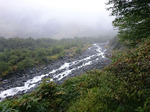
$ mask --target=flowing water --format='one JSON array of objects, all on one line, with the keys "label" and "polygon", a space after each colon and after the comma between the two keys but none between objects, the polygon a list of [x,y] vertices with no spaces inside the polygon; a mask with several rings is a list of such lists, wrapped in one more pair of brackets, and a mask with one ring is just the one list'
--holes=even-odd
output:
[{"label": "flowing water", "polygon": [[96,66],[96,64],[99,64],[107,60],[108,60],[105,56],[106,49],[102,47],[104,45],[102,44],[93,44],[93,46],[87,49],[86,54],[87,55],[83,56],[80,60],[80,58],[73,61],[67,62],[67,61],[65,62],[59,67],[48,72],[44,74],[42,74],[35,76],[34,77],[23,82],[21,86],[11,87],[11,85],[9,89],[7,89],[0,91],[0,101],[4,100],[7,97],[13,96],[17,94],[20,92],[26,93],[27,92],[31,89],[37,87],[41,82],[43,78],[51,77],[50,81],[56,81],[58,82],[62,80],[67,77],[68,77],[78,71],[85,69],[85,71],[86,71],[85,67],[89,67]]}]

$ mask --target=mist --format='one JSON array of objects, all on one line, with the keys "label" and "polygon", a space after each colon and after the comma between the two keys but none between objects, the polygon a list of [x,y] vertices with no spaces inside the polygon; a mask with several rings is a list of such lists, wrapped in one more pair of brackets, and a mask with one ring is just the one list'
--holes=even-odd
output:
[{"label": "mist", "polygon": [[57,39],[66,38],[70,38],[78,36],[78,37],[89,36],[87,37],[97,36],[95,37],[102,36],[113,36],[117,33],[113,29],[112,22],[114,18],[110,16],[110,12],[107,12],[105,2],[106,4],[107,0],[10,0],[0,0],[0,36],[4,36],[8,38],[13,37],[21,37],[26,38],[31,37],[36,38],[40,38],[44,37]]}]

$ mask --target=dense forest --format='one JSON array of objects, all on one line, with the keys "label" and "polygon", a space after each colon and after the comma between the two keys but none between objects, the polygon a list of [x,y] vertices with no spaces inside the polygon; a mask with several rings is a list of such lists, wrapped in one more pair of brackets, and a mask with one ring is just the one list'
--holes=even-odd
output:
[{"label": "dense forest", "polygon": [[117,16],[113,22],[114,26],[118,28],[119,32],[117,38],[111,40],[109,45],[113,48],[112,64],[101,70],[90,71],[86,73],[81,76],[75,77],[67,80],[61,85],[54,84],[53,82],[47,83],[46,84],[46,80],[33,92],[16,99],[8,100],[4,101],[0,103],[0,112],[33,112],[33,110],[37,112],[65,112],[63,111],[72,112],[150,112],[150,0],[109,0],[108,5],[113,5],[108,9],[112,11],[112,15]]}]

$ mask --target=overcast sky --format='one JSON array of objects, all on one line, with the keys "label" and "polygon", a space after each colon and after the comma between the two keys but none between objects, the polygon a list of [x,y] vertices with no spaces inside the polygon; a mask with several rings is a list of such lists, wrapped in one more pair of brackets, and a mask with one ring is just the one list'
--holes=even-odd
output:
[{"label": "overcast sky", "polygon": [[[112,23],[113,17],[109,16],[110,12],[106,11],[106,7],[105,2],[106,4],[107,0],[0,0],[0,35],[5,36],[31,36],[29,35],[34,36],[34,34],[38,34],[45,36],[51,35],[56,35],[56,31],[58,33],[63,32],[62,29],[65,29],[64,26],[73,27],[75,26],[80,28],[81,31],[85,28],[89,27],[89,29],[93,29],[99,28],[110,30],[112,30]],[[44,35],[44,31],[49,28],[48,32],[45,32],[46,35]],[[70,26],[69,24],[74,24]]]}]

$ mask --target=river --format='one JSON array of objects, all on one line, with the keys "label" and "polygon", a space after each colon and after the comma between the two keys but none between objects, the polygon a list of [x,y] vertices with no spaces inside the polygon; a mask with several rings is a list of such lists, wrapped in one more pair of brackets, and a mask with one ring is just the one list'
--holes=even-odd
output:
[{"label": "river", "polygon": [[106,48],[105,47],[106,43],[98,43],[94,44],[80,55],[78,55],[72,58],[67,58],[61,59],[51,64],[41,68],[35,68],[25,71],[24,71],[21,73],[16,74],[10,78],[8,79],[4,79],[3,78],[2,83],[0,86],[0,101],[13,96],[18,95],[24,94],[33,91],[42,81],[42,79],[46,78],[50,78],[49,82],[50,81],[53,81],[59,84],[60,84],[65,80],[70,77],[73,77],[82,73],[84,73],[89,70],[96,69],[100,69],[109,64],[110,62],[111,61],[107,58],[106,57],[107,54],[109,54]]}]

